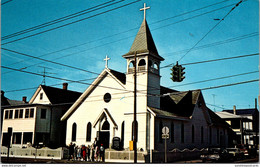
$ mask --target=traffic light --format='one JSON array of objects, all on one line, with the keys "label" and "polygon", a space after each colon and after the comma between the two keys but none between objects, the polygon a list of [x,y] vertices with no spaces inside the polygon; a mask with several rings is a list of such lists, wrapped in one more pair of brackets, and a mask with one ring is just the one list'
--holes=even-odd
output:
[{"label": "traffic light", "polygon": [[185,78],[184,74],[186,73],[184,71],[185,67],[182,67],[180,64],[179,66],[179,73],[178,78],[179,76],[178,81],[180,82],[184,80]]},{"label": "traffic light", "polygon": [[178,77],[179,73],[179,69],[178,65],[176,65],[172,67],[171,71],[172,71],[171,75],[172,77],[171,78],[173,82],[178,82],[179,76]]},{"label": "traffic light", "polygon": [[173,66],[171,70],[172,71],[171,76],[172,76],[171,78],[173,82],[182,82],[185,78],[184,74],[186,73],[184,71],[185,67],[183,67],[180,65],[178,65],[178,60],[176,64],[176,65]]}]

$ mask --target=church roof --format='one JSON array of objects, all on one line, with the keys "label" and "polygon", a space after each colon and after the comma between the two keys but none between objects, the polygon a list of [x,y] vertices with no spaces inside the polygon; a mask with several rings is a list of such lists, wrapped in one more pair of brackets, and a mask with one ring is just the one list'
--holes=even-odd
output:
[{"label": "church roof", "polygon": [[82,93],[68,90],[58,88],[42,85],[41,86],[42,88],[46,94],[48,98],[52,104],[69,103],[74,102],[79,98]]},{"label": "church roof", "polygon": [[[185,117],[189,117],[192,116],[193,112],[195,106],[198,101],[199,96],[201,92],[200,90],[196,90],[190,91],[180,92],[173,90],[170,89],[171,91],[169,95],[163,96],[161,97],[160,102],[161,110],[167,111],[173,113],[177,116]],[[163,88],[164,90],[166,89],[164,88]]]},{"label": "church roof", "polygon": [[112,74],[121,82],[124,84],[126,84],[126,75],[123,73],[110,69],[109,69]]},{"label": "church roof", "polygon": [[160,59],[161,60],[165,60],[160,56],[159,55],[155,45],[154,41],[147,23],[145,19],[144,19],[139,30],[131,47],[129,52],[122,56],[125,57],[133,56],[135,53],[135,51],[137,55],[140,54],[149,54]]}]

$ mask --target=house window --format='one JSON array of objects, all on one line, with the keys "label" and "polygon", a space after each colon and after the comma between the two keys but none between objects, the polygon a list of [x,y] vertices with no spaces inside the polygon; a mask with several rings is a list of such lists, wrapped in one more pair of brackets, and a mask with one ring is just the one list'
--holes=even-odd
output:
[{"label": "house window", "polygon": [[18,118],[19,116],[19,110],[15,110],[15,117],[13,118]]},{"label": "house window", "polygon": [[192,143],[194,143],[195,139],[195,134],[194,125],[192,125]]},{"label": "house window", "polygon": [[30,111],[30,116],[28,117],[33,118],[34,116],[34,108],[31,108]]},{"label": "house window", "polygon": [[87,132],[86,141],[91,141],[91,125],[90,121],[87,125]]},{"label": "house window", "polygon": [[181,142],[184,143],[184,124],[181,124]]},{"label": "house window", "polygon": [[33,133],[31,132],[24,132],[23,137],[23,144],[32,143],[32,141]]},{"label": "house window", "polygon": [[[138,140],[138,122],[136,120],[136,135],[137,133],[136,138],[136,143]],[[135,130],[134,125],[134,120],[132,123],[132,140],[134,140],[134,128]]]},{"label": "house window", "polygon": [[46,119],[46,109],[41,109],[41,119]]},{"label": "house window", "polygon": [[40,100],[44,99],[43,98],[43,93],[40,93]]},{"label": "house window", "polygon": [[204,141],[204,134],[203,127],[201,127],[201,143],[205,142]]},{"label": "house window", "polygon": [[174,140],[174,123],[172,121],[171,126],[171,141],[173,144]]},{"label": "house window", "polygon": [[10,110],[9,113],[9,119],[12,119],[13,117],[13,110]]},{"label": "house window", "polygon": [[25,118],[29,118],[29,111],[30,113],[29,109],[26,109],[25,112]]},{"label": "house window", "polygon": [[73,123],[72,128],[72,141],[76,141],[76,133],[77,127],[76,123]]},{"label": "house window", "polygon": [[9,115],[9,110],[6,110],[5,113],[5,119],[8,119]]},{"label": "house window", "polygon": [[22,133],[13,133],[13,137],[12,144],[21,144],[21,138],[22,140],[21,136],[22,138]]},{"label": "house window", "polygon": [[19,118],[23,118],[23,109],[20,109],[19,112]]}]

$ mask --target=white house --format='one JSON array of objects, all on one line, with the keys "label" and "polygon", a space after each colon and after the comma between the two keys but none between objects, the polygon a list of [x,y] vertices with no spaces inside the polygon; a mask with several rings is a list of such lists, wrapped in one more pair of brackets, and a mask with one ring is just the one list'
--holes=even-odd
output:
[{"label": "white house", "polygon": [[8,128],[12,128],[11,144],[15,147],[22,147],[27,145],[27,143],[36,144],[42,143],[46,146],[57,147],[65,145],[66,127],[66,122],[61,122],[60,119],[65,112],[81,94],[77,92],[67,90],[68,83],[63,83],[63,89],[42,85],[40,85],[28,103],[19,104],[19,105],[4,107],[4,111],[1,143],[5,147],[10,140],[8,136]]},{"label": "white house", "polygon": [[[164,150],[164,144],[161,136],[163,127],[166,126],[170,129],[170,137],[167,141],[167,149],[171,150],[175,148],[181,149],[188,148],[205,148],[211,146],[227,146],[228,142],[228,134],[229,126],[223,121],[213,112],[207,108],[203,98],[202,92],[198,90],[181,92],[160,86],[160,63],[164,60],[158,53],[146,20],[144,19],[129,52],[122,57],[126,59],[126,74],[110,69],[107,66],[62,117],[61,120],[67,122],[66,144],[73,142],[78,145],[84,144],[91,145],[96,138],[107,147],[111,146],[114,137],[119,137],[122,145],[124,149],[129,149],[129,141],[133,141],[133,133],[132,131],[134,107],[134,69],[135,63],[137,68],[137,127],[138,131],[137,142],[137,148],[144,151],[155,150]],[[134,58],[136,53],[136,64]]]}]

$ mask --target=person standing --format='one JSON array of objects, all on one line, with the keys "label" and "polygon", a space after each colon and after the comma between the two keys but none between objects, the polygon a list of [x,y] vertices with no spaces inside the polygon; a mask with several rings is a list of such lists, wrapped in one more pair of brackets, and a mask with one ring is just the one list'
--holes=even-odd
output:
[{"label": "person standing", "polygon": [[100,158],[102,162],[105,162],[105,149],[103,145],[104,144],[101,144],[100,149]]},{"label": "person standing", "polygon": [[85,145],[82,145],[82,149],[81,149],[83,161],[86,161],[86,149]]},{"label": "person standing", "polygon": [[97,163],[99,160],[99,155],[100,151],[99,153],[99,147],[97,145],[95,148],[95,159]]},{"label": "person standing", "polygon": [[73,161],[74,149],[74,144],[73,146],[72,141],[69,146],[69,155],[68,160],[72,159]]},{"label": "person standing", "polygon": [[94,162],[94,158],[95,152],[94,144],[92,144],[91,149],[91,161]]}]

